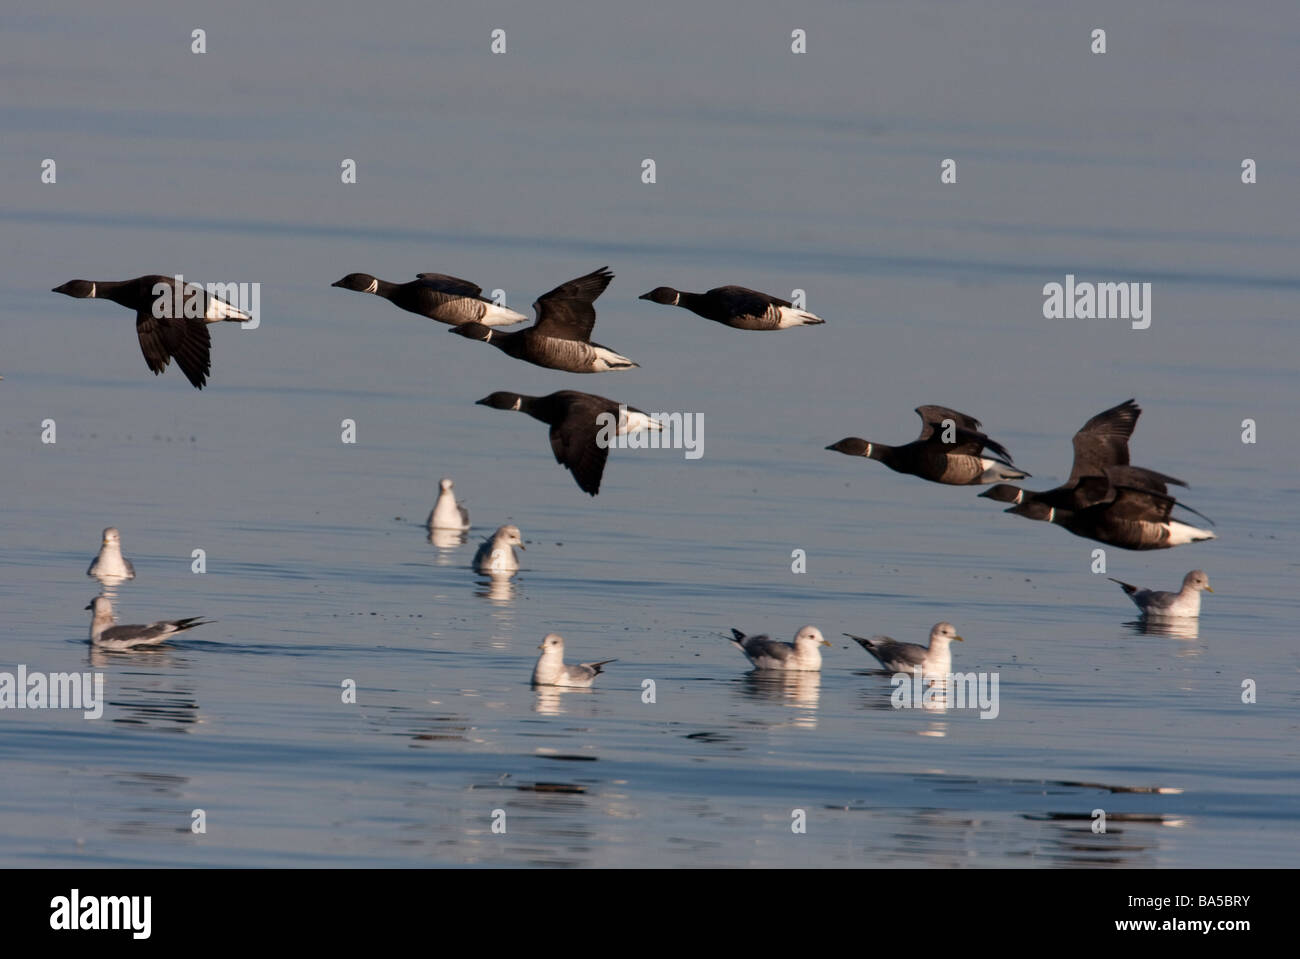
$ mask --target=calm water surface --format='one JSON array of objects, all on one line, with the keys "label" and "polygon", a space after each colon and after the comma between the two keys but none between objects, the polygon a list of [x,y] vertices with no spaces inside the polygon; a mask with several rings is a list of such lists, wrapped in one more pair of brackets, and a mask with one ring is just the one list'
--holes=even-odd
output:
[{"label": "calm water surface", "polygon": [[[7,17],[3,36],[0,345],[0,670],[102,671],[107,707],[97,722],[67,710],[0,712],[0,865],[1289,866],[1300,860],[1296,444],[1300,200],[1294,66],[1300,27],[1294,4],[1249,3],[1225,23],[1219,4],[1126,4],[1051,14],[1019,1],[966,10],[945,4],[692,5],[504,5],[429,13],[420,3],[290,3],[191,11],[143,2],[102,10],[58,2]],[[1135,461],[1189,480],[1186,501],[1216,521],[1219,540],[1152,554],[1107,550],[1108,575],[1165,589],[1202,567],[1214,583],[1195,636],[1144,635],[1120,589],[1092,570],[1094,543],[1004,514],[972,489],[933,485],[822,449],[848,434],[901,444],[916,435],[915,405],[941,403],[977,415],[1044,489],[1069,473],[1070,435],[1092,414],[1134,395],[1146,409],[1132,443]],[[330,282],[358,270],[399,282],[428,269],[470,277],[523,311],[539,293],[608,262],[617,278],[598,303],[597,339],[642,364],[640,370],[583,377],[537,369]],[[263,284],[261,328],[216,327],[209,388],[147,373],[124,309],[48,293],[68,278],[116,279],[154,272]],[[702,413],[705,452],[615,450],[594,501],[553,461],[542,423],[472,405],[491,390],[548,391],[593,391],[649,410]],[[843,632],[920,641],[941,618],[958,625],[955,668],[999,675],[999,714],[890,708],[890,682]],[[138,577],[117,590],[123,623],[202,614],[217,621],[156,650],[102,655],[86,645],[89,560],[104,526],[118,526]],[[661,283],[696,290],[729,282],[807,298],[826,326],[748,336],[636,298]],[[1065,278],[1153,283],[1152,327],[1139,333],[1122,320],[1044,320],[1041,288]],[[834,640],[820,675],[759,678],[726,639],[732,627],[789,638],[807,622]],[[533,691],[527,679],[547,631],[565,635],[571,659],[616,659],[592,690]],[[523,570],[503,587],[468,569],[476,543],[506,521],[524,530]],[[422,528],[443,475],[452,476],[475,525],[466,544],[439,549]],[[1108,27],[1110,53],[1088,54],[1088,31]],[[809,53],[788,53],[792,28],[808,30]],[[1257,159],[1259,183],[1239,183],[1241,158]],[[486,52],[495,27],[508,31],[507,55]],[[188,52],[193,28],[207,29],[208,54]],[[938,183],[944,157],[958,160],[957,184]],[[339,184],[342,159],[358,161],[358,183]],[[57,159],[58,184],[39,182],[44,157]],[[639,182],[645,157],[656,159],[658,183]],[[1258,444],[1240,442],[1245,418],[1258,423]],[[357,443],[339,442],[342,420],[357,422]]]}]

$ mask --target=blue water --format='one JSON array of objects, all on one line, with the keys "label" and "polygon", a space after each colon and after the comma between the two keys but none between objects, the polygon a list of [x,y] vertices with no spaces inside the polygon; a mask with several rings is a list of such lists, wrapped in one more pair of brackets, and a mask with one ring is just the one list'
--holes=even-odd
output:
[{"label": "blue water", "polygon": [[[433,12],[420,3],[289,3],[194,9],[140,2],[102,9],[64,2],[6,16],[2,63],[0,382],[0,670],[102,671],[108,705],[98,721],[71,710],[0,711],[0,865],[1287,866],[1298,862],[1296,355],[1300,202],[1294,67],[1300,22],[1293,4],[1105,4],[1051,13],[1032,3],[740,5],[501,4]],[[1003,513],[973,489],[937,486],[822,449],[845,435],[901,444],[916,435],[915,405],[941,403],[976,415],[1045,489],[1069,474],[1070,436],[1090,416],[1133,395],[1145,409],[1132,443],[1135,462],[1187,479],[1186,502],[1215,519],[1218,540],[1151,554],[1106,550],[1107,573],[1094,573],[1093,543]],[[633,371],[577,377],[526,365],[378,300],[329,287],[352,270],[400,281],[432,269],[505,290],[512,307],[608,262],[617,278],[597,303],[596,339],[642,364]],[[262,326],[213,328],[213,375],[200,394],[173,368],[156,380],[145,368],[125,309],[49,293],[68,278],[120,279],[153,272],[262,284]],[[704,418],[704,452],[615,450],[594,501],[553,461],[543,424],[472,402],[498,388],[537,394],[568,388]],[[954,668],[1000,676],[999,716],[890,708],[890,682],[843,632],[919,641],[943,618],[959,627]],[[105,655],[87,647],[87,567],[104,526],[117,525],[138,577],[117,590],[123,623],[202,614],[217,621],[156,650]],[[799,287],[826,326],[746,334],[636,298],[662,283],[695,291],[732,282],[784,295]],[[1119,320],[1044,320],[1042,285],[1077,278],[1154,284],[1150,330]],[[1212,577],[1194,638],[1138,632],[1131,604],[1107,577],[1170,589],[1193,567]],[[787,639],[809,622],[834,641],[820,676],[757,678],[727,638],[732,627]],[[617,659],[590,691],[535,691],[527,684],[542,635],[564,634],[571,659]],[[523,570],[495,589],[468,568],[476,544],[507,521],[524,530]],[[422,527],[443,475],[453,477],[475,525],[466,545],[439,550]],[[1108,53],[1087,52],[1096,25],[1108,28]],[[957,159],[957,184],[939,184],[940,160]],[[788,52],[793,28],[808,30],[808,54]],[[1240,183],[1242,158],[1258,161],[1259,183]],[[207,29],[208,53],[188,52],[193,28]],[[343,158],[358,161],[358,183],[338,182]],[[507,54],[487,52],[496,27],[507,30]],[[39,182],[45,157],[57,160],[57,184]],[[645,157],[656,159],[658,183],[640,182]],[[342,420],[357,422],[357,444],[340,442]]]}]

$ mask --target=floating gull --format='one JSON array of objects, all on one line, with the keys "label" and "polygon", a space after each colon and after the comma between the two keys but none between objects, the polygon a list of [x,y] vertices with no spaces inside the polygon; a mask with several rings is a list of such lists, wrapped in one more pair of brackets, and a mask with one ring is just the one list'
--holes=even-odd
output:
[{"label": "floating gull", "polygon": [[124,650],[142,646],[153,646],[165,641],[175,634],[207,623],[200,616],[171,621],[162,621],[144,625],[116,625],[111,601],[106,596],[98,596],[85,608],[93,611],[90,633],[90,642],[97,647],[115,650]]},{"label": "floating gull", "polygon": [[[950,485],[976,485],[1024,478],[1030,475],[1015,468],[1007,449],[980,431],[981,422],[967,415],[941,406],[925,405],[914,410],[922,419],[923,427],[917,440],[898,447],[871,442],[855,437],[846,438],[825,448],[846,454],[879,460],[894,471],[918,476],[933,482]],[[986,448],[993,453],[991,457],[981,455]]]},{"label": "floating gull", "polygon": [[819,647],[831,645],[814,626],[805,626],[798,631],[792,644],[773,640],[766,635],[748,636],[736,629],[731,629],[734,637],[731,641],[750,661],[758,670],[797,670],[820,671],[822,659]]},{"label": "floating gull", "polygon": [[500,332],[480,323],[467,323],[456,326],[450,331],[465,337],[489,343],[512,357],[543,367],[577,373],[591,373],[634,368],[639,365],[590,339],[596,318],[594,301],[614,277],[605,267],[597,271],[570,281],[545,294],[533,304],[538,317],[534,326],[512,332]]},{"label": "floating gull", "polygon": [[938,676],[945,676],[951,672],[950,642],[964,640],[950,623],[940,622],[933,627],[930,633],[928,646],[899,642],[887,636],[865,638],[850,634],[843,634],[853,639],[879,661],[884,668],[891,672],[907,672]]},{"label": "floating gull", "polygon": [[512,548],[517,546],[521,550],[525,550],[518,527],[513,525],[506,525],[499,528],[493,536],[483,542],[478,549],[473,560],[473,567],[481,573],[496,574],[511,573],[519,570],[519,564]]},{"label": "floating gull", "polygon": [[115,583],[133,579],[135,575],[133,565],[122,556],[119,529],[110,526],[103,531],[101,549],[86,572],[88,576]]},{"label": "floating gull", "polygon": [[665,305],[680,306],[703,317],[736,329],[749,330],[779,330],[797,326],[823,324],[824,320],[808,311],[793,307],[792,303],[751,289],[733,285],[715,288],[701,294],[679,291],[669,287],[658,287],[638,298]]},{"label": "floating gull", "polygon": [[545,636],[538,648],[542,650],[533,672],[532,683],[539,686],[590,687],[604,665],[617,660],[613,659],[576,665],[567,665],[563,663],[564,641],[558,634],[552,633]]},{"label": "floating gull", "polygon": [[1207,574],[1199,569],[1187,573],[1178,592],[1144,590],[1113,578],[1110,581],[1117,583],[1139,608],[1144,616],[1155,618],[1194,618],[1199,616],[1201,604],[1201,591],[1212,592]]},{"label": "floating gull", "polygon": [[457,503],[453,490],[453,480],[443,477],[440,481],[440,493],[427,521],[428,530],[432,531],[436,529],[462,531],[470,528],[469,515],[465,507]]}]

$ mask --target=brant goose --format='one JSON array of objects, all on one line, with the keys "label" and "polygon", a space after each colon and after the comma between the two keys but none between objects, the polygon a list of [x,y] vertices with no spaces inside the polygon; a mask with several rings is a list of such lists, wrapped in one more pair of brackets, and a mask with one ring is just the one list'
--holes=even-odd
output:
[{"label": "brant goose", "polygon": [[606,288],[614,276],[606,267],[567,282],[540,297],[533,305],[537,315],[535,325],[522,330],[502,333],[480,323],[466,323],[453,327],[452,333],[489,343],[511,356],[542,367],[577,373],[593,373],[638,367],[636,363],[589,339],[596,319],[593,302]]},{"label": "brant goose", "polygon": [[518,527],[513,525],[504,525],[480,545],[473,559],[473,566],[480,573],[494,574],[513,573],[519,569],[519,564],[512,548],[516,546],[521,550],[525,550]]},{"label": "brant goose", "polygon": [[[880,461],[894,471],[918,476],[933,482],[951,485],[979,485],[1004,480],[1025,478],[1030,475],[1015,468],[1006,449],[980,431],[981,423],[972,417],[940,406],[926,405],[915,409],[924,425],[917,440],[899,447],[873,443],[854,437],[847,438],[825,448],[849,455],[863,456]],[[945,442],[943,437],[947,431],[945,420],[952,422],[952,442]],[[993,452],[993,457],[980,456],[985,447]]]},{"label": "brant goose", "polygon": [[441,478],[440,483],[440,493],[428,518],[427,526],[430,531],[437,529],[462,531],[470,529],[469,514],[465,507],[457,503],[453,490],[453,481],[449,478]]},{"label": "brant goose", "polygon": [[[1113,485],[1107,499],[1079,510],[1053,507],[1039,501],[1030,501],[1009,507],[1006,512],[1056,524],[1081,537],[1131,550],[1163,549],[1216,538],[1214,533],[1171,519],[1171,512],[1177,501],[1172,497],[1155,490],[1127,485]],[[1107,470],[1107,477],[1113,479],[1120,467]]]},{"label": "brant goose", "polygon": [[[108,299],[136,312],[136,329],[142,352],[149,368],[156,375],[160,375],[173,357],[194,388],[203,389],[210,369],[210,337],[206,324],[226,321],[241,322],[253,319],[249,314],[214,296],[210,296],[202,286],[186,282],[182,293],[176,291],[176,278],[159,275],[146,275],[129,280],[112,282],[72,280],[52,290],[76,298],[93,298]],[[180,301],[183,313],[191,302],[202,303],[202,317],[180,316],[155,317],[154,304],[161,299],[173,305]],[[168,288],[161,296],[153,292],[159,284]],[[177,312],[173,307],[162,312]]]},{"label": "brant goose", "polygon": [[119,530],[110,526],[103,531],[101,549],[87,571],[87,575],[108,583],[116,584],[122,581],[134,579],[135,575],[133,564],[122,556]]},{"label": "brant goose", "polygon": [[94,598],[86,608],[93,611],[89,642],[98,647],[114,650],[124,650],[142,646],[153,646],[165,641],[174,634],[208,623],[201,616],[171,621],[161,621],[146,625],[116,625],[111,602],[105,595]]},{"label": "brant goose", "polygon": [[750,661],[758,670],[819,671],[822,660],[819,647],[831,645],[814,626],[805,626],[798,631],[792,644],[773,640],[766,635],[748,636],[736,629],[732,629],[734,639],[730,640]]},{"label": "brant goose", "polygon": [[964,641],[949,622],[939,622],[930,631],[928,647],[919,644],[898,642],[887,636],[861,637],[851,634],[843,634],[853,639],[875,658],[887,671],[939,676],[945,676],[951,672],[951,660],[950,643],[954,641]]},{"label": "brant goose", "polygon": [[1064,484],[1047,491],[1032,491],[1006,484],[998,484],[983,492],[979,496],[1017,505],[1029,501],[1038,501],[1052,507],[1078,510],[1105,500],[1111,487],[1106,471],[1125,466],[1121,480],[1124,484],[1166,493],[1166,484],[1186,486],[1183,481],[1151,470],[1130,466],[1128,443],[1142,410],[1130,399],[1089,419],[1072,439],[1074,457],[1070,475]]},{"label": "brant goose", "polygon": [[503,326],[525,321],[527,316],[498,305],[481,296],[481,287],[462,279],[439,273],[419,273],[416,280],[401,284],[387,282],[365,273],[352,273],[330,285],[362,293],[371,293],[387,299],[400,308],[452,326],[473,322],[489,326]]},{"label": "brant goose", "polygon": [[794,308],[790,302],[739,286],[725,286],[712,289],[703,294],[678,291],[670,287],[659,287],[638,298],[661,304],[681,306],[705,318],[737,329],[750,330],[778,330],[803,325],[824,324],[824,320],[810,312]]},{"label": "brant goose", "polygon": [[1114,578],[1110,581],[1117,583],[1139,608],[1144,616],[1156,618],[1194,618],[1199,616],[1201,604],[1201,591],[1213,593],[1206,572],[1199,570],[1194,570],[1187,573],[1178,592],[1143,590]]},{"label": "brant goose", "polygon": [[576,665],[567,665],[563,662],[564,648],[564,639],[557,634],[551,633],[546,635],[538,648],[542,650],[534,669],[532,677],[532,685],[587,688],[591,687],[597,675],[603,672],[602,666],[618,660],[613,659]]},{"label": "brant goose", "polygon": [[551,447],[557,461],[571,471],[580,489],[594,497],[598,494],[608,454],[608,446],[599,442],[602,427],[600,418],[603,413],[617,419],[617,434],[621,435],[644,429],[661,430],[662,424],[642,411],[593,394],[564,390],[541,397],[527,396],[499,390],[475,403],[497,409],[520,411],[549,425]]}]

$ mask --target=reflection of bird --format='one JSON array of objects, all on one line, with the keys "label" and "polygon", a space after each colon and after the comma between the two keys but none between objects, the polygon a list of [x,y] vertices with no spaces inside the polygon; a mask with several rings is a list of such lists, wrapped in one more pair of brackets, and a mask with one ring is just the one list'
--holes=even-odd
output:
[{"label": "reflection of bird", "polygon": [[[924,424],[917,440],[899,447],[869,442],[855,437],[846,438],[825,448],[849,455],[862,456],[881,461],[892,470],[948,485],[973,485],[1024,478],[1030,475],[1016,469],[1007,450],[980,431],[981,423],[972,417],[941,406],[926,405],[915,409]],[[981,454],[986,448],[995,454],[989,458]]]},{"label": "reflection of bird", "polygon": [[819,647],[831,645],[822,635],[818,629],[812,626],[804,626],[797,632],[793,644],[772,640],[767,635],[749,636],[736,629],[732,629],[734,639],[730,640],[750,661],[759,670],[801,670],[820,671],[822,659]]},{"label": "reflection of bird", "polygon": [[734,328],[746,330],[777,330],[803,325],[823,324],[824,320],[809,311],[793,307],[791,302],[739,286],[725,286],[712,289],[703,294],[678,291],[670,287],[659,287],[638,298],[661,304],[680,306],[708,319]]},{"label": "reflection of bird", "polygon": [[503,391],[494,392],[476,403],[497,409],[521,411],[549,425],[551,447],[557,461],[571,471],[580,488],[593,496],[598,495],[612,435],[621,435],[644,429],[662,430],[662,424],[642,411],[593,394],[564,390],[540,398]]},{"label": "reflection of bird", "polygon": [[[1057,508],[1038,501],[1031,501],[1010,507],[1005,512],[1059,525],[1078,536],[1130,550],[1164,549],[1215,538],[1215,533],[1171,519],[1171,512],[1177,501],[1166,494],[1149,489],[1120,485],[1110,486],[1107,499],[1079,510]],[[1127,466],[1108,469],[1110,476]]]},{"label": "reflection of bird", "polygon": [[108,649],[123,650],[144,646],[152,646],[165,641],[175,634],[208,623],[201,616],[171,621],[161,621],[146,625],[116,625],[111,602],[106,596],[98,596],[85,608],[93,611],[90,633],[90,642],[95,646]]},{"label": "reflection of bird", "polygon": [[443,477],[440,481],[440,492],[426,524],[430,531],[437,529],[444,530],[466,530],[470,528],[469,516],[465,507],[457,503],[453,490],[453,480]]},{"label": "reflection of bird", "polygon": [[601,345],[590,341],[596,318],[594,301],[612,280],[613,274],[603,269],[567,282],[540,297],[534,304],[537,318],[533,326],[514,332],[498,332],[482,324],[468,323],[454,327],[452,332],[467,338],[484,341],[513,357],[543,367],[577,373],[591,373],[632,368],[639,365]]},{"label": "reflection of bird", "polygon": [[951,672],[951,659],[950,642],[964,640],[950,623],[940,622],[933,627],[930,633],[928,647],[918,644],[898,642],[887,636],[865,638],[846,633],[880,662],[885,669],[894,672],[907,672],[941,676]]},{"label": "reflection of bird", "polygon": [[87,575],[98,579],[118,581],[134,579],[135,575],[133,565],[122,556],[119,530],[110,526],[103,531],[101,549],[87,571]]},{"label": "reflection of bird", "polygon": [[516,525],[506,525],[501,527],[489,538],[482,543],[474,556],[473,565],[476,570],[483,573],[509,573],[519,570],[518,560],[513,551],[513,546],[525,551],[520,531]]},{"label": "reflection of bird", "polygon": [[107,282],[72,280],[52,290],[72,297],[108,299],[135,311],[137,336],[149,369],[156,375],[161,374],[173,357],[194,388],[203,389],[210,369],[210,337],[206,324],[225,321],[240,322],[251,320],[250,314],[208,293],[199,284],[185,283],[183,291],[178,292],[176,278],[159,275],[146,275],[131,280]]},{"label": "reflection of bird", "polygon": [[552,633],[545,636],[538,648],[542,650],[534,669],[532,680],[533,685],[576,687],[586,688],[592,685],[596,676],[601,674],[603,665],[617,661],[613,659],[567,666],[563,661],[564,649],[564,639],[557,634]]},{"label": "reflection of bird", "polygon": [[1072,439],[1074,454],[1071,472],[1065,483],[1048,491],[1032,491],[1005,484],[998,484],[978,495],[1017,505],[1034,500],[1053,507],[1078,510],[1104,500],[1111,486],[1110,473],[1115,482],[1165,493],[1167,484],[1186,486],[1182,481],[1151,470],[1130,466],[1128,443],[1141,412],[1135,401],[1131,399],[1090,418]]},{"label": "reflection of bird", "polygon": [[474,322],[489,326],[509,325],[526,320],[525,316],[481,296],[482,288],[469,281],[439,273],[421,273],[416,280],[401,284],[387,282],[365,273],[351,273],[331,285],[356,292],[375,294],[390,301],[401,309],[451,325]]},{"label": "reflection of bird", "polygon": [[1133,601],[1145,616],[1156,618],[1193,618],[1199,616],[1201,604],[1201,591],[1212,593],[1207,574],[1199,569],[1186,573],[1180,590],[1176,592],[1144,590],[1114,578],[1110,581],[1117,583]]}]

